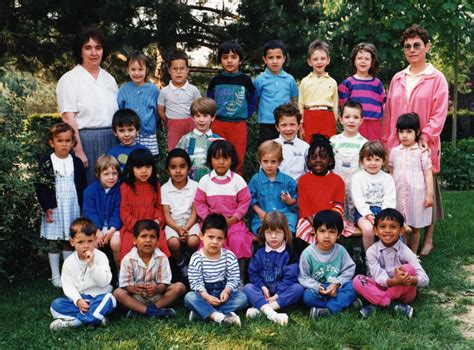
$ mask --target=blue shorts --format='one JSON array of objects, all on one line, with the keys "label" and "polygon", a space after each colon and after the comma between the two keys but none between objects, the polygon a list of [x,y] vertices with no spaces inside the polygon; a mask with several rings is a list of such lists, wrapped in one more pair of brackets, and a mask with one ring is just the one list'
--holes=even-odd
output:
[{"label": "blue shorts", "polygon": [[[381,211],[381,207],[377,206],[370,206],[370,209],[374,216],[376,216]],[[355,208],[354,219],[354,224],[357,225],[358,221],[362,216]]]}]

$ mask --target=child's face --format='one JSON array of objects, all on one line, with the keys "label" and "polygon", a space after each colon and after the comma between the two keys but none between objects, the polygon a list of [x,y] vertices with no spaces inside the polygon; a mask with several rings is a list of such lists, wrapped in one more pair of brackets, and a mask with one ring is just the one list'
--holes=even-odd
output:
[{"label": "child's face", "polygon": [[233,51],[229,51],[228,53],[225,53],[221,55],[221,64],[225,72],[230,73],[235,73],[239,71],[240,59],[239,55]]},{"label": "child's face", "polygon": [[135,145],[138,131],[135,127],[134,125],[125,125],[121,126],[117,126],[114,132],[115,135],[123,146],[131,146]]},{"label": "child's face", "polygon": [[147,182],[150,177],[151,177],[152,173],[152,166],[150,165],[142,165],[144,166],[137,167],[133,167],[133,173],[136,180],[142,182]]},{"label": "child's face", "polygon": [[398,240],[400,234],[403,234],[403,229],[396,220],[386,219],[378,221],[377,225],[373,227],[375,235],[379,237],[380,241],[387,247],[393,246]]},{"label": "child's face", "polygon": [[275,249],[279,248],[283,243],[284,241],[284,237],[285,235],[283,231],[279,229],[275,230],[266,230],[264,234],[265,234],[265,241],[268,245],[270,248]]},{"label": "child's face", "polygon": [[310,57],[307,61],[308,65],[313,68],[313,73],[315,73],[320,76],[325,74],[326,67],[330,64],[330,59],[328,55],[325,51],[321,50],[314,50]]},{"label": "child's face", "polygon": [[203,242],[203,246],[204,254],[209,257],[210,256],[215,256],[219,255],[220,251],[223,246],[225,239],[225,232],[219,229],[211,228],[206,230],[202,235],[201,233],[201,238]]},{"label": "child's face", "polygon": [[77,253],[80,260],[85,260],[85,253],[88,251],[92,253],[95,248],[95,243],[96,237],[95,233],[89,236],[86,235],[82,232],[77,232],[74,237],[70,239],[70,243],[72,247],[73,246]]},{"label": "child's face", "polygon": [[354,62],[357,72],[357,74],[362,76],[366,76],[370,75],[369,71],[372,65],[372,57],[370,53],[366,51],[359,51],[356,55]]},{"label": "child's face", "polygon": [[314,154],[309,155],[308,162],[308,168],[311,169],[312,173],[315,175],[319,176],[323,176],[327,173],[330,160],[330,157],[326,150],[322,149],[321,150],[318,146],[313,153]]},{"label": "child's face", "polygon": [[360,109],[349,107],[345,107],[339,120],[343,126],[344,132],[347,136],[354,136],[358,134],[359,128],[363,121]]},{"label": "child's face", "polygon": [[260,164],[265,174],[269,177],[275,176],[277,174],[278,168],[282,162],[278,159],[278,155],[275,153],[266,153],[268,154],[264,154],[260,160]]},{"label": "child's face", "polygon": [[108,189],[114,187],[118,180],[118,172],[116,168],[111,166],[106,169],[105,169],[100,173],[100,177],[99,180],[104,189]]},{"label": "child's face", "polygon": [[55,155],[59,158],[63,159],[67,158],[74,145],[74,140],[72,131],[68,130],[69,131],[58,133],[52,137],[54,138],[49,141],[49,145],[54,151]]},{"label": "child's face", "polygon": [[282,49],[278,48],[274,49],[271,49],[267,50],[266,54],[263,58],[263,60],[266,65],[270,71],[274,74],[279,74],[286,60],[286,58],[284,54],[283,53]]},{"label": "child's face", "polygon": [[171,64],[169,68],[169,72],[173,83],[176,87],[180,87],[184,85],[187,81],[189,72],[189,68],[186,63],[186,60],[182,59],[177,59],[172,61],[171,60]]},{"label": "child's face", "polygon": [[210,128],[212,121],[214,121],[215,117],[209,114],[203,114],[199,112],[192,116],[194,121],[195,127],[196,129],[203,133],[206,133]]},{"label": "child's face", "polygon": [[321,225],[323,226],[318,227],[316,231],[317,242],[316,245],[320,250],[324,251],[328,251],[332,249],[339,235],[339,234],[336,228],[327,228],[326,225]]},{"label": "child's face", "polygon": [[279,120],[278,125],[277,123],[276,128],[280,134],[284,139],[288,141],[292,141],[297,135],[298,130],[300,129],[300,125],[298,124],[296,116],[282,116]]},{"label": "child's face", "polygon": [[190,170],[187,163],[185,159],[181,157],[175,157],[171,158],[167,170],[171,178],[174,185],[186,184],[189,171]]},{"label": "child's face", "polygon": [[216,174],[223,177],[230,168],[232,163],[232,160],[230,156],[225,156],[221,153],[223,152],[219,152],[214,156],[212,156],[211,161],[212,168],[215,170]]},{"label": "child's face", "polygon": [[381,169],[383,165],[384,161],[382,158],[376,155],[375,155],[363,158],[363,160],[362,164],[364,169],[370,174],[374,175],[378,173]]},{"label": "child's face", "polygon": [[414,145],[416,142],[416,135],[417,137],[415,130],[411,129],[405,129],[403,130],[398,130],[398,134],[399,140],[402,145],[406,147],[410,147]]},{"label": "child's face", "polygon": [[141,85],[145,84],[146,81],[147,69],[145,65],[138,61],[132,61],[128,66],[128,72],[129,76],[133,83],[138,84],[136,85]]},{"label": "child's face", "polygon": [[426,59],[426,55],[430,49],[430,45],[429,43],[425,45],[423,41],[419,36],[416,36],[412,38],[407,38],[404,43],[404,54],[407,61],[410,65],[413,65],[425,63]]},{"label": "child's face", "polygon": [[140,231],[137,237],[133,237],[133,242],[136,247],[139,254],[142,255],[151,256],[156,246],[158,239],[158,233],[154,230],[150,230],[144,229]]}]

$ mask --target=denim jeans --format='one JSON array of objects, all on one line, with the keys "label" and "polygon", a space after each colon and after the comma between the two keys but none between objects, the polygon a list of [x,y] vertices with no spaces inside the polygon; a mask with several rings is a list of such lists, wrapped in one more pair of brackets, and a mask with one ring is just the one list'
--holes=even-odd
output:
[{"label": "denim jeans", "polygon": [[[224,314],[228,314],[231,312],[239,310],[247,307],[248,303],[247,297],[243,292],[233,291],[229,295],[227,302],[217,306],[213,306],[203,299],[199,293],[195,292],[191,292],[187,293],[184,299],[185,307],[198,313],[203,320],[209,317],[213,312],[220,312]],[[219,298],[221,293],[225,287],[225,281],[212,283],[205,283],[205,286],[207,293],[215,297]]]},{"label": "denim jeans", "polygon": [[[332,314],[337,313],[347,308],[355,301],[356,297],[356,293],[354,290],[351,282],[346,282],[342,287],[338,289],[335,297],[331,297],[324,295],[322,295],[317,291],[313,289],[306,289],[303,296],[304,302],[307,306],[319,308],[325,308],[329,309]],[[323,286],[326,287],[330,284],[324,283]]]}]

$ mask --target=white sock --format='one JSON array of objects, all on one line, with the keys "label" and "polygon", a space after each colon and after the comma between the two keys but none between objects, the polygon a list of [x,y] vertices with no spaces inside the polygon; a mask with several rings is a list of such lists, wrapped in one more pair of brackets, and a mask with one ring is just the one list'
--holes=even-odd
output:
[{"label": "white sock", "polygon": [[264,304],[260,309],[267,317],[268,318],[272,320],[272,319],[277,317],[278,313],[274,310],[273,309],[269,304]]},{"label": "white sock", "polygon": [[67,260],[65,259],[70,256],[73,252],[73,250],[62,250],[63,260],[63,261]]},{"label": "white sock", "polygon": [[60,258],[61,254],[59,253],[48,253],[48,257],[52,275],[52,279],[59,278],[60,276]]},{"label": "white sock", "polygon": [[219,312],[215,312],[213,318],[212,318],[214,322],[219,323],[219,324],[222,323],[222,322],[225,317],[225,315],[223,313]]}]

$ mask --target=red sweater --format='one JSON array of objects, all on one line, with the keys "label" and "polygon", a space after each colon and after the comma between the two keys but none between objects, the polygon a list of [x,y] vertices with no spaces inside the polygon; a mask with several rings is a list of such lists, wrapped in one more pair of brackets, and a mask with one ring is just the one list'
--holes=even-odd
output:
[{"label": "red sweater", "polygon": [[298,199],[299,217],[303,218],[311,216],[322,210],[335,210],[342,214],[344,208],[345,185],[341,177],[331,172],[324,176],[317,176],[310,172],[309,172],[298,179]]},{"label": "red sweater", "polygon": [[[161,204],[160,185],[158,184],[156,193],[148,182],[144,182],[146,183],[135,181],[135,191],[127,183],[122,183],[120,187],[121,195],[120,217],[123,224],[120,234],[121,240],[121,248],[119,260],[121,261],[124,256],[133,248],[133,228],[137,221],[144,219],[159,220],[161,230],[165,223],[164,217]],[[169,257],[170,255],[163,229],[159,235],[158,248]]]}]

